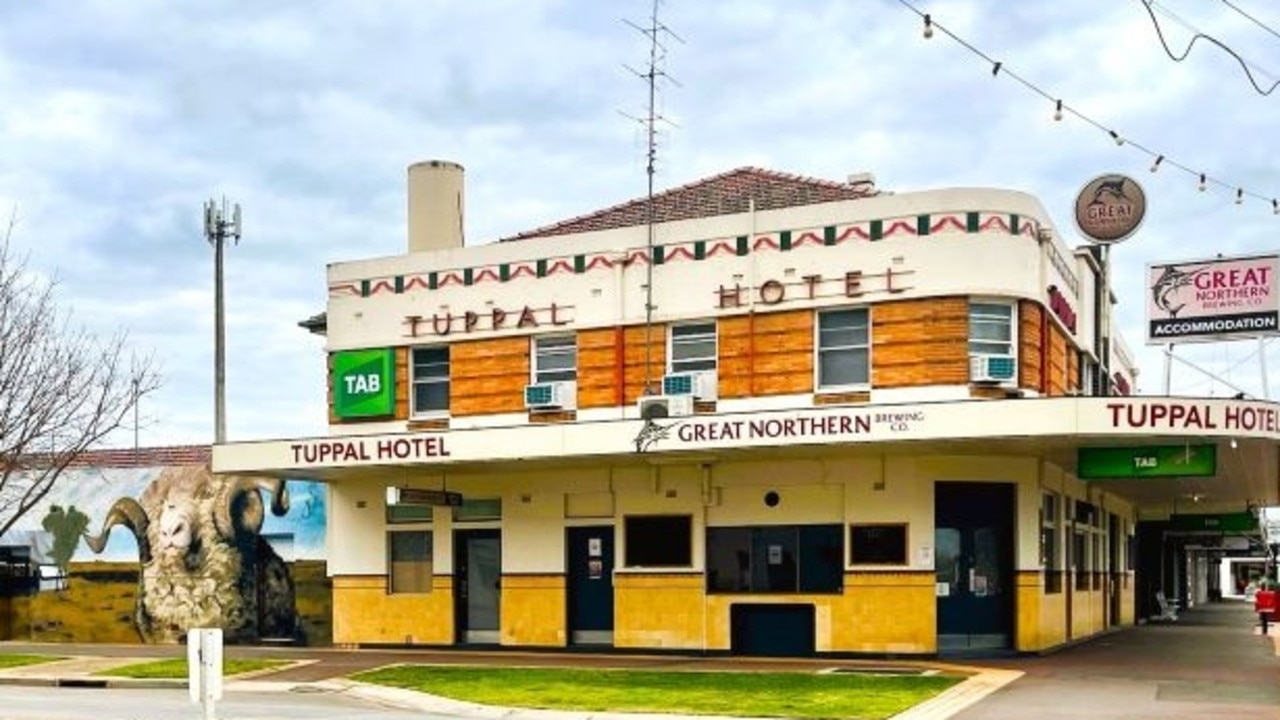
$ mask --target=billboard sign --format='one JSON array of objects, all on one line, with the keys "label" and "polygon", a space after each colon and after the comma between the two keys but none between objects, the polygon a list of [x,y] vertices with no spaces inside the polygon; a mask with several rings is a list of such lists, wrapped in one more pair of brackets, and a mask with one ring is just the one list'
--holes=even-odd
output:
[{"label": "billboard sign", "polygon": [[1146,203],[1145,192],[1137,182],[1128,176],[1112,173],[1094,178],[1080,190],[1076,199],[1074,216],[1077,226],[1083,234],[1098,244],[1110,244],[1122,241],[1136,231],[1145,217]]},{"label": "billboard sign", "polygon": [[1280,334],[1280,289],[1277,285],[1277,273],[1280,269],[1280,255],[1271,254],[1246,257],[1217,258],[1176,263],[1147,265],[1147,344],[1159,344],[1206,341]]},{"label": "billboard sign", "polygon": [[392,348],[336,352],[332,359],[332,384],[335,414],[341,418],[370,417],[390,415],[394,412],[395,397],[394,356]]}]

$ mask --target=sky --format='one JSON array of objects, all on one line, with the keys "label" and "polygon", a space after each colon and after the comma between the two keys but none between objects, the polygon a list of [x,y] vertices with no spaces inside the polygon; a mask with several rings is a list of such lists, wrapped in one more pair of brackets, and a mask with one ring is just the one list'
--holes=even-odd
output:
[{"label": "sky", "polygon": [[[420,159],[448,159],[466,166],[466,244],[477,245],[645,194],[645,134],[632,117],[644,114],[648,89],[632,72],[648,60],[647,38],[623,21],[647,22],[650,0],[394,0],[340,1],[0,0],[0,217],[17,212],[13,242],[33,271],[57,280],[57,299],[75,321],[103,337],[126,330],[132,350],[158,358],[164,385],[141,405],[138,434],[141,445],[211,442],[213,435],[213,253],[202,232],[201,205],[221,197],[243,206],[243,239],[226,250],[227,430],[232,441],[326,433],[324,342],[295,323],[325,309],[327,263],[405,252],[405,168]],[[1071,114],[1055,123],[1052,104],[940,32],[925,40],[920,17],[898,0],[665,0],[659,17],[680,39],[668,39],[658,109],[670,122],[660,133],[656,182],[659,190],[746,165],[835,180],[870,171],[882,189],[899,193],[956,186],[1011,188],[1038,196],[1069,245],[1085,243],[1070,219],[1075,194],[1090,178],[1105,172],[1127,173],[1145,185],[1149,214],[1138,233],[1112,250],[1118,322],[1141,367],[1139,392],[1164,392],[1164,355],[1143,341],[1146,263],[1275,251],[1280,222],[1268,199],[1235,204],[1235,186],[1265,198],[1280,196],[1280,93],[1257,93],[1238,61],[1211,42],[1198,41],[1181,63],[1165,53],[1144,1],[910,0],[913,5],[1009,70],[1130,141],[1119,147],[1106,133]],[[1182,53],[1196,29],[1221,41],[1245,59],[1265,90],[1280,74],[1280,10],[1262,0],[1162,0],[1150,6],[1174,53]],[[1179,347],[1169,386],[1174,395],[1280,394],[1280,343],[1245,341]],[[1157,173],[1135,143],[1224,182],[1199,193],[1195,176],[1165,165]],[[132,445],[132,428],[113,444]]]}]

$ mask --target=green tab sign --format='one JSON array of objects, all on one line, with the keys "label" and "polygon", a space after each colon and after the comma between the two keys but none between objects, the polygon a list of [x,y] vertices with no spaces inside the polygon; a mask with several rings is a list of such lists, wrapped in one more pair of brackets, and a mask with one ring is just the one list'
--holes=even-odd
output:
[{"label": "green tab sign", "polygon": [[341,418],[369,417],[391,415],[394,411],[394,354],[392,348],[381,349],[337,352],[333,357],[332,382],[335,414]]},{"label": "green tab sign", "polygon": [[1173,514],[1170,518],[1170,529],[1178,531],[1205,532],[1232,532],[1247,533],[1256,531],[1258,527],[1257,519],[1250,512],[1239,512],[1220,514]]},{"label": "green tab sign", "polygon": [[1178,445],[1169,446],[1082,448],[1078,450],[1077,476],[1084,480],[1133,479],[1165,477],[1210,477],[1216,475],[1216,447],[1212,445]]}]

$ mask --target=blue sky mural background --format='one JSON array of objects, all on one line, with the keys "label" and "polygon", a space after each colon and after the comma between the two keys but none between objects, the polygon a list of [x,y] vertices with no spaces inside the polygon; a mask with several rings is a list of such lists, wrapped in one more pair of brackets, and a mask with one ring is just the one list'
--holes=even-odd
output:
[{"label": "blue sky mural background", "polygon": [[[65,472],[52,493],[0,538],[0,545],[32,545],[34,558],[43,562],[52,539],[40,526],[53,505],[68,509],[72,506],[89,517],[89,533],[100,531],[103,517],[119,497],[139,497],[143,491],[166,467],[159,466],[145,468],[74,468]],[[324,485],[313,481],[290,478],[287,484],[291,507],[286,515],[279,517],[268,514],[261,533],[268,536],[292,535],[292,548],[275,548],[288,560],[325,558],[325,541],[326,510]],[[70,562],[107,561],[135,561],[139,558],[136,540],[124,527],[113,529],[103,554],[94,554],[81,540]]]}]

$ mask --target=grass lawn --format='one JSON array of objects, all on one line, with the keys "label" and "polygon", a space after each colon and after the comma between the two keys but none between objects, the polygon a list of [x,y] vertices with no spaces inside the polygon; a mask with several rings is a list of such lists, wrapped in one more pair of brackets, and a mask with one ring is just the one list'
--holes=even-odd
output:
[{"label": "grass lawn", "polygon": [[54,656],[13,654],[0,654],[0,669],[6,669],[61,660],[64,658]]},{"label": "grass lawn", "polygon": [[962,680],[954,676],[880,676],[841,674],[729,672],[665,672],[618,670],[483,668],[404,665],[385,668],[352,676],[359,681],[420,691],[455,699],[498,706],[587,711],[621,711],[854,720],[875,720],[887,718],[932,697]]},{"label": "grass lawn", "polygon": [[[187,658],[168,659],[131,664],[95,673],[97,675],[142,679],[185,679],[189,677]],[[231,676],[290,664],[286,661],[258,659],[239,659],[223,658],[223,676]]]}]

